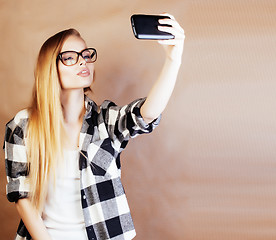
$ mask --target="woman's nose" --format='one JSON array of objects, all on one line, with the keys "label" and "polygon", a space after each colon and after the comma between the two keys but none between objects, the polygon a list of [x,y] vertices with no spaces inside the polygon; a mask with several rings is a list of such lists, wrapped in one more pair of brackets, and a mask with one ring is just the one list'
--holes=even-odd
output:
[{"label": "woman's nose", "polygon": [[84,65],[82,64],[86,65],[86,62],[84,58],[80,55],[79,60],[79,65]]}]

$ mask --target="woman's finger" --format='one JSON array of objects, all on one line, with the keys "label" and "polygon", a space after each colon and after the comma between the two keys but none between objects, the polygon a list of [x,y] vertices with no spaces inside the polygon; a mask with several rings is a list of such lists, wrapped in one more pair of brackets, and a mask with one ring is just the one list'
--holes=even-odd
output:
[{"label": "woman's finger", "polygon": [[172,40],[168,39],[170,40],[158,40],[158,43],[162,45],[174,45],[174,46],[178,44],[179,42],[179,44],[183,44],[183,41],[182,40],[170,39]]},{"label": "woman's finger", "polygon": [[169,33],[175,36],[175,38],[179,39],[183,39],[185,37],[184,35],[184,31],[181,30],[183,29],[174,28],[172,27],[158,26],[158,30]]},{"label": "woman's finger", "polygon": [[161,13],[163,14],[158,14],[162,16],[167,16],[172,19],[175,20],[174,16],[168,13]]},{"label": "woman's finger", "polygon": [[180,25],[176,20],[170,19],[159,19],[159,23],[161,24],[165,24],[170,25],[173,27],[177,28],[181,28],[182,29]]}]

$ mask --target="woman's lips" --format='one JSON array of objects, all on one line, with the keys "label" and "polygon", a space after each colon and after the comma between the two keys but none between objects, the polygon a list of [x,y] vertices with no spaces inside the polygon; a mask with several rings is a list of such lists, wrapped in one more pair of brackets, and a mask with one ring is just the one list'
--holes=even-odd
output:
[{"label": "woman's lips", "polygon": [[80,71],[77,75],[82,77],[86,77],[90,75],[90,73],[89,69],[84,69]]}]

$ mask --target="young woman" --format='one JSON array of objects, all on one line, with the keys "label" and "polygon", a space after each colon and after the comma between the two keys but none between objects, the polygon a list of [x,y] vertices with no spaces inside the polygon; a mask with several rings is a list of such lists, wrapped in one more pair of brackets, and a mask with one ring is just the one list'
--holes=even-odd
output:
[{"label": "young woman", "polygon": [[124,190],[121,183],[120,160],[120,154],[127,144],[130,137],[134,137],[140,134],[151,132],[159,123],[160,115],[166,106],[174,87],[181,61],[184,42],[184,32],[173,16],[169,15],[172,19],[164,19],[159,22],[173,27],[159,27],[159,29],[173,34],[176,39],[159,41],[164,47],[166,51],[166,60],[159,77],[146,98],[136,100],[120,108],[110,101],[104,101],[99,107],[85,95],[85,91],[90,88],[93,81],[94,71],[94,63],[98,55],[94,48],[89,48],[76,30],[70,29],[58,33],[48,39],[40,49],[35,72],[35,84],[31,108],[20,111],[6,126],[6,132],[4,145],[7,177],[7,196],[9,201],[14,202],[22,220],[18,229],[16,239],[63,240],[79,240],[134,239],[135,232]]}]

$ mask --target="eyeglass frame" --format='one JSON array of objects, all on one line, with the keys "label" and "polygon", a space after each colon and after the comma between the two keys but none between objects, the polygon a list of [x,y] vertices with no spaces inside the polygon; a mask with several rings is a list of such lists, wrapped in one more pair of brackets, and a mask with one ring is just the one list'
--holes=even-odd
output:
[{"label": "eyeglass frame", "polygon": [[[59,53],[57,57],[57,61],[59,60],[66,66],[72,66],[78,63],[80,55],[86,62],[86,61],[82,55],[83,52],[89,50],[93,50],[95,53],[95,60],[91,62],[87,62],[90,63],[94,63],[97,59],[97,52],[95,48],[87,48],[81,51],[82,52],[70,51],[66,51]],[[77,54],[77,58],[76,63],[72,64],[73,65],[68,65],[64,64],[63,60],[62,59],[62,54],[67,53],[69,52],[72,52]]]}]

